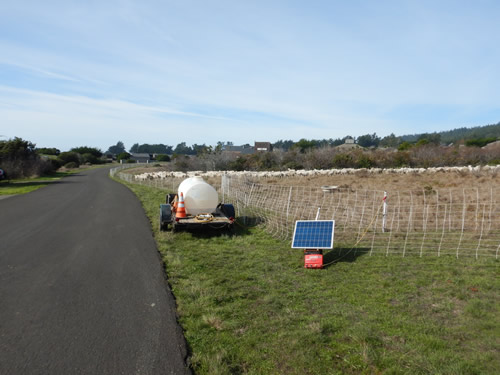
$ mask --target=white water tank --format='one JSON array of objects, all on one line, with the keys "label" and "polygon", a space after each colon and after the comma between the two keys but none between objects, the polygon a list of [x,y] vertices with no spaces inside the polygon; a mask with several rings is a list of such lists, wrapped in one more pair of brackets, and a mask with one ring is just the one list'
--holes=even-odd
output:
[{"label": "white water tank", "polygon": [[190,215],[196,215],[204,213],[213,213],[216,209],[219,200],[217,191],[210,185],[204,181],[202,177],[196,176],[197,177],[192,177],[185,180],[179,185],[178,192],[179,200],[182,191],[185,202],[186,213]]}]

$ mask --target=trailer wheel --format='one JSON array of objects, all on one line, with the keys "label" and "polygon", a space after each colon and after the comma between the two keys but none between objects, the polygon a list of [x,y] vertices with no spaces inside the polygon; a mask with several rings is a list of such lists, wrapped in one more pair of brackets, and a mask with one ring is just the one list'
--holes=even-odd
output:
[{"label": "trailer wheel", "polygon": [[170,222],[172,222],[172,217],[171,206],[168,204],[161,204],[160,207],[160,213],[159,217],[160,227],[160,231],[165,230]]},{"label": "trailer wheel", "polygon": [[160,232],[164,230],[165,228],[165,227],[162,221],[162,213],[160,208],[159,223],[159,230]]},{"label": "trailer wheel", "polygon": [[224,204],[222,205],[221,206],[221,211],[226,217],[231,218],[235,218],[235,210],[233,205],[231,204]]},{"label": "trailer wheel", "polygon": [[235,228],[236,230],[234,223],[230,224],[229,223],[226,229],[227,234],[230,235],[230,236],[235,234]]}]

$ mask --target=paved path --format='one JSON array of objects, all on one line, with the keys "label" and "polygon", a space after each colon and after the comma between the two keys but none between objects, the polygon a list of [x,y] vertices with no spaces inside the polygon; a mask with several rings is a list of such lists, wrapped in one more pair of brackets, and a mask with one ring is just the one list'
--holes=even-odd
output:
[{"label": "paved path", "polygon": [[127,188],[107,178],[108,169],[95,169],[64,178],[60,182],[25,195],[12,197],[0,201],[0,374],[182,374],[187,373],[184,362],[186,348],[182,332],[175,319],[175,303],[167,284],[148,221],[138,200]]}]

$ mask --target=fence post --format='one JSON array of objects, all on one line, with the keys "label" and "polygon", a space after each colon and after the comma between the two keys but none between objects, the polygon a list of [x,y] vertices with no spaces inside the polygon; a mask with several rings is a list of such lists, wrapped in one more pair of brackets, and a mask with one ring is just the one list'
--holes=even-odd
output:
[{"label": "fence post", "polygon": [[388,192],[384,191],[383,204],[383,210],[382,227],[382,232],[384,233],[386,228],[386,224],[387,206],[387,201],[386,203],[387,197],[387,193]]},{"label": "fence post", "polygon": [[226,180],[225,175],[224,173],[221,177],[221,188],[222,202],[224,205],[225,201],[225,188]]},{"label": "fence post", "polygon": [[293,187],[290,187],[290,189],[288,199],[287,205],[286,216],[286,217],[288,221],[289,214],[289,210],[291,201],[292,191]]}]

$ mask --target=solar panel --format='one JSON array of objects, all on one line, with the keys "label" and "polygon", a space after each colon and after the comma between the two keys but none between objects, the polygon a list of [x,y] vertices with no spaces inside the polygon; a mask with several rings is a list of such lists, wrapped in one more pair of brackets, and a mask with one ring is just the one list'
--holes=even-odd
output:
[{"label": "solar panel", "polygon": [[315,249],[329,249],[333,248],[334,230],[335,220],[316,220],[312,221],[300,220],[296,221],[292,244],[292,248]]}]

